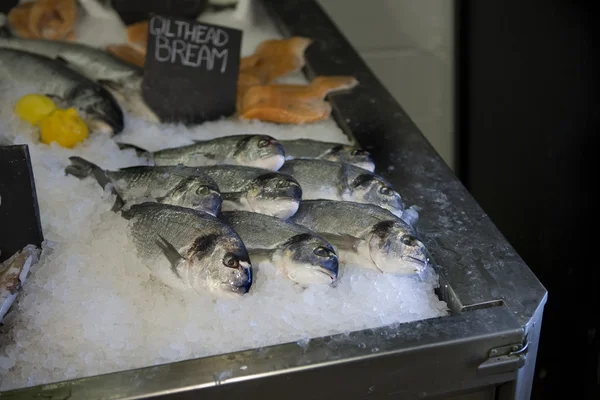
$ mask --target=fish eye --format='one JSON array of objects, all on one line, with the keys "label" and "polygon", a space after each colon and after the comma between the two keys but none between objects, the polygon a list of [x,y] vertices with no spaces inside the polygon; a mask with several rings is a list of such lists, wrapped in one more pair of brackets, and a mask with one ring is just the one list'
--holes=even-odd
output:
[{"label": "fish eye", "polygon": [[417,240],[414,236],[408,234],[404,234],[400,239],[403,244],[409,246],[413,246],[415,245]]},{"label": "fish eye", "polygon": [[258,147],[260,148],[264,148],[268,146],[269,144],[269,140],[267,139],[261,139],[258,143]]},{"label": "fish eye", "polygon": [[330,257],[331,252],[330,251],[330,250],[324,247],[320,246],[316,248],[315,247],[314,254],[320,257]]},{"label": "fish eye", "polygon": [[205,195],[209,194],[210,191],[209,191],[208,187],[204,186],[200,186],[196,191],[196,194],[201,195]]},{"label": "fish eye", "polygon": [[235,269],[239,268],[239,261],[237,257],[235,255],[231,254],[227,254],[223,259],[223,265],[229,268],[233,268]]},{"label": "fish eye", "polygon": [[380,193],[384,195],[388,196],[392,194],[393,190],[387,186],[382,186],[379,190]]}]

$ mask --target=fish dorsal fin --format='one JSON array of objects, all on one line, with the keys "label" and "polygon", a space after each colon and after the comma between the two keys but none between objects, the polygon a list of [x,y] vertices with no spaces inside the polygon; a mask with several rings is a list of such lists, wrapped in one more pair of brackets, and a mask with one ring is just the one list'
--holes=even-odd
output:
[{"label": "fish dorsal fin", "polygon": [[118,142],[116,143],[120,150],[124,150],[131,149],[135,150],[137,156],[141,156],[150,158],[151,154],[152,153],[147,150],[132,144],[124,143],[120,143]]},{"label": "fish dorsal fin", "polygon": [[158,237],[155,241],[156,245],[160,248],[162,252],[170,263],[171,265],[171,269],[176,276],[180,279],[182,279],[177,269],[180,262],[184,259],[174,246],[167,240],[159,234],[157,234]]},{"label": "fish dorsal fin", "polygon": [[335,247],[348,250],[356,251],[360,242],[362,241],[362,239],[346,234],[321,233],[318,234],[328,241]]}]

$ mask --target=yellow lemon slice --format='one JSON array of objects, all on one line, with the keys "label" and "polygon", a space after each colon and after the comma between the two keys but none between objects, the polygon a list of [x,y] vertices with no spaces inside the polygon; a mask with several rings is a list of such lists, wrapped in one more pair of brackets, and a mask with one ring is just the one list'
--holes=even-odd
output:
[{"label": "yellow lemon slice", "polygon": [[40,130],[40,137],[42,142],[48,144],[56,141],[61,147],[71,148],[83,141],[88,137],[88,127],[78,114],[74,108],[70,108],[65,110],[57,110],[42,119],[39,124]]},{"label": "yellow lemon slice", "polygon": [[45,117],[51,114],[57,108],[54,102],[48,96],[33,94],[29,94],[21,98],[15,105],[15,112],[20,118],[34,125],[36,125]]}]

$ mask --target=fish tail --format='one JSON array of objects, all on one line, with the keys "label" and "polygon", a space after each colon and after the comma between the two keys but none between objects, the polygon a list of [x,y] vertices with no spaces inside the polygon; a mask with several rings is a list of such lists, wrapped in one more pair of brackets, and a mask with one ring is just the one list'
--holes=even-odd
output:
[{"label": "fish tail", "polygon": [[[80,179],[83,179],[92,175],[103,189],[106,189],[108,185],[112,183],[110,179],[100,167],[93,163],[77,156],[68,157],[71,162],[70,166],[66,167],[65,172],[69,175],[73,175]],[[111,210],[114,212],[121,210],[124,206],[125,202],[122,197],[118,192],[113,184],[111,187],[111,191],[116,197],[115,202]]]},{"label": "fish tail", "polygon": [[77,156],[68,157],[72,164],[65,168],[66,175],[72,175],[80,179],[83,179],[92,175],[95,169],[101,169],[97,165]]},{"label": "fish tail", "polygon": [[145,149],[142,148],[135,145],[124,143],[117,143],[118,146],[120,150],[124,150],[131,149],[135,150],[137,156],[150,158],[151,157],[151,153]]}]

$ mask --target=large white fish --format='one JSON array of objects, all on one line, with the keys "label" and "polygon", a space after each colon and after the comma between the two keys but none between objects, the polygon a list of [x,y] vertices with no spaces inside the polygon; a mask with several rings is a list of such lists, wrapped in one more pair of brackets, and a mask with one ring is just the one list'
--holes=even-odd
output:
[{"label": "large white fish", "polygon": [[0,48],[5,48],[26,51],[60,61],[65,66],[80,73],[90,79],[98,83],[111,92],[123,109],[132,114],[153,122],[159,122],[159,118],[145,102],[142,96],[141,85],[143,78],[143,69],[125,62],[102,49],[75,42],[59,41],[39,39],[4,38],[0,37]]},{"label": "large white fish", "polygon": [[124,126],[123,113],[115,98],[103,87],[85,76],[69,68],[59,61],[43,56],[19,50],[0,48],[0,82],[9,84],[20,83],[34,86],[36,92],[48,95],[62,107],[73,107],[80,113],[92,132],[104,132],[114,134],[121,132]]}]

